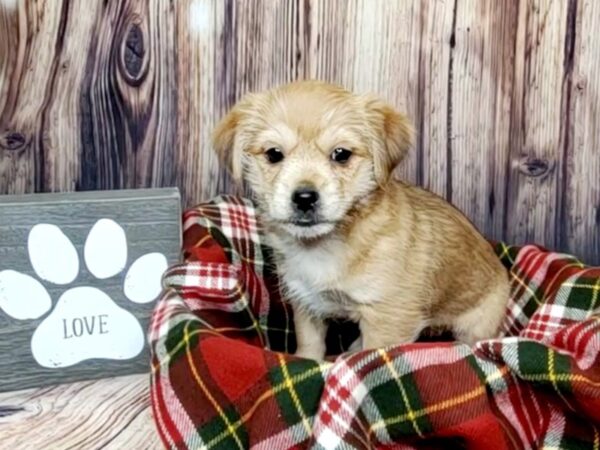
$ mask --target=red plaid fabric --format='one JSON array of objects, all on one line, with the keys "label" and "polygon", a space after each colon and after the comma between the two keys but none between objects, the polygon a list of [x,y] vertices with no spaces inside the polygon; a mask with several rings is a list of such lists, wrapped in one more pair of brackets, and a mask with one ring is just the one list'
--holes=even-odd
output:
[{"label": "red plaid fabric", "polygon": [[[164,277],[164,292],[155,309],[149,333],[152,352],[151,399],[157,429],[166,448],[205,449],[301,449],[422,449],[445,448],[494,449],[600,449],[600,268],[586,267],[571,256],[550,252],[537,246],[515,247],[496,242],[495,250],[511,274],[512,286],[501,338],[479,342],[474,348],[454,342],[423,342],[336,356],[321,364],[289,355],[295,350],[292,312],[282,300],[269,249],[264,244],[251,201],[233,197],[219,197],[184,213],[184,263],[171,268]],[[328,338],[329,353],[339,353],[356,337],[355,325],[333,323]]]}]

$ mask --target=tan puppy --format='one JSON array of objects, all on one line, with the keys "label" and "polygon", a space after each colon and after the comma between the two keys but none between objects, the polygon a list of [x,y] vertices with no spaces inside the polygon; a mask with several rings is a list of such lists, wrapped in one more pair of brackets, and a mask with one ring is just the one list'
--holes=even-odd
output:
[{"label": "tan puppy", "polygon": [[393,180],[390,174],[412,144],[412,129],[406,118],[375,98],[353,94],[337,86],[311,81],[292,83],[267,92],[249,95],[239,102],[217,127],[214,134],[214,146],[237,179],[244,178],[253,190],[269,244],[274,248],[281,277],[294,310],[299,355],[322,360],[325,353],[325,319],[333,317],[348,318],[359,322],[364,349],[414,341],[425,326],[450,328],[457,338],[469,344],[497,334],[509,294],[507,273],[490,246],[462,214],[442,199],[422,189]]}]

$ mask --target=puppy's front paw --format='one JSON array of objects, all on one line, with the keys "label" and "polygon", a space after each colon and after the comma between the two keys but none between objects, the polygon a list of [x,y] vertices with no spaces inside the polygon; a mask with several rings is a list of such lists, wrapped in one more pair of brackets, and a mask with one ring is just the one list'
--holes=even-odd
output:
[{"label": "puppy's front paw", "polygon": [[294,356],[296,356],[308,359],[312,359],[320,362],[324,360],[326,350],[324,346],[299,346]]}]

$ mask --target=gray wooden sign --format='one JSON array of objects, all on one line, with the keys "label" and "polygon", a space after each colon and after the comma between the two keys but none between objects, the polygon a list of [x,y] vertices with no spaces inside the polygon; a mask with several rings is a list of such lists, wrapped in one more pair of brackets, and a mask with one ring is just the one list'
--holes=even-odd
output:
[{"label": "gray wooden sign", "polygon": [[149,371],[149,359],[146,335],[150,316],[161,288],[161,277],[167,267],[179,260],[181,242],[180,197],[178,190],[173,188],[10,196],[0,196],[0,392],[78,380],[98,378]]}]

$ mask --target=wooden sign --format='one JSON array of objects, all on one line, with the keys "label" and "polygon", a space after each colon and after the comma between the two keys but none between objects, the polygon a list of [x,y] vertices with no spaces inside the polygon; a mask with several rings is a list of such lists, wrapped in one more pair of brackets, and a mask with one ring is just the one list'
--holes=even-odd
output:
[{"label": "wooden sign", "polygon": [[146,335],[150,315],[161,290],[161,277],[168,266],[178,261],[181,247],[180,196],[177,188],[150,189],[11,196],[0,196],[0,392],[85,379],[93,379],[125,374],[146,372],[150,369]]}]

